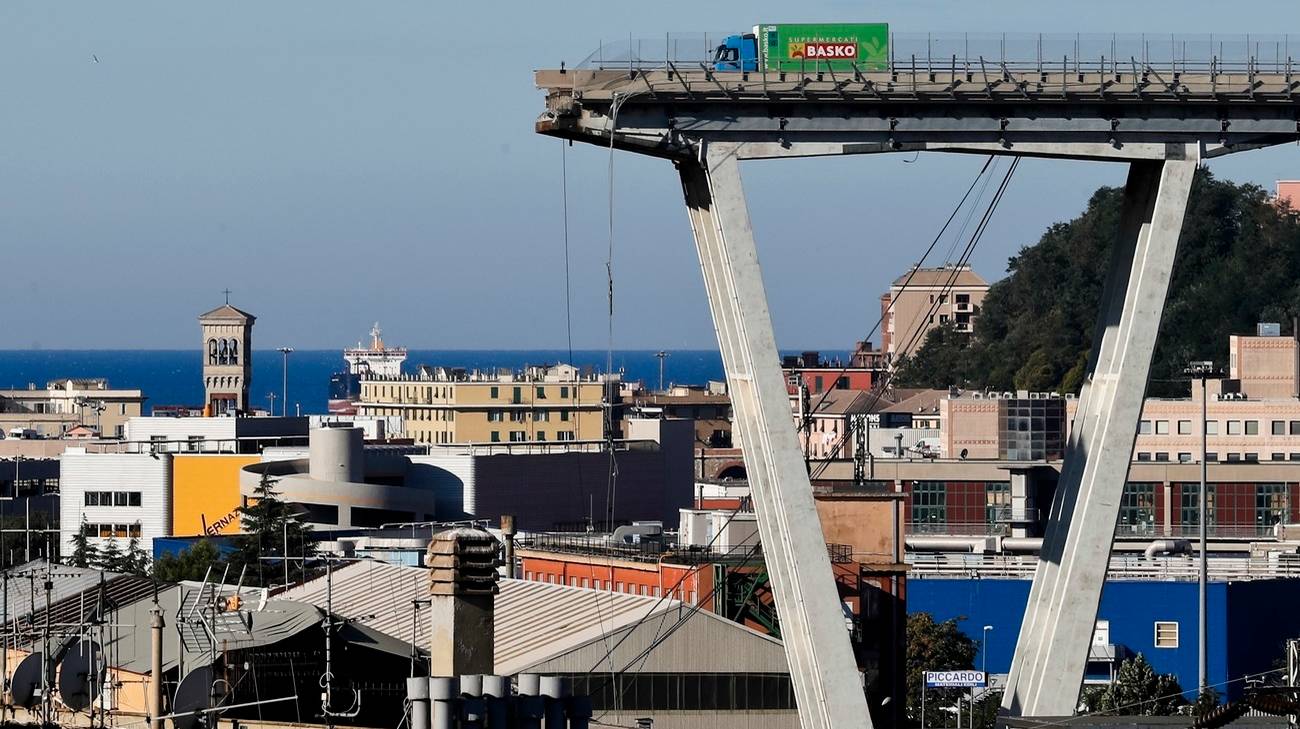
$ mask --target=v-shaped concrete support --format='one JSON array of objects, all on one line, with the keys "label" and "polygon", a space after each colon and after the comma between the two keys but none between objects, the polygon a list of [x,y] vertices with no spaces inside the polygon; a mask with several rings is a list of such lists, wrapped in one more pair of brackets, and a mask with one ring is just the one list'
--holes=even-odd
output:
[{"label": "v-shaped concrete support", "polygon": [[735,427],[739,432],[766,565],[773,589],[802,729],[868,728],[872,726],[844,620],[809,481],[797,441],[740,176],[735,145],[707,144],[702,160],[677,163],[729,385]]},{"label": "v-shaped concrete support", "polygon": [[1075,711],[1086,664],[1149,373],[1151,359],[1176,254],[1191,184],[1199,159],[1196,145],[1170,145],[1168,160],[1132,161],[1125,191],[1123,215],[1101,301],[1088,373],[1070,433],[1066,454],[1003,703],[1004,711],[1017,716],[1069,716]]}]

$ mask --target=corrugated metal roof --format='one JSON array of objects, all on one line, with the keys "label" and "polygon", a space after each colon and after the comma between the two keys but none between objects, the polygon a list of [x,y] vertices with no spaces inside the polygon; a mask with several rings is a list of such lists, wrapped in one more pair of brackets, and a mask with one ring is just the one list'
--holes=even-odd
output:
[{"label": "corrugated metal roof", "polygon": [[[500,674],[514,674],[620,632],[642,620],[641,632],[657,633],[676,621],[685,608],[679,601],[524,580],[502,580],[495,604],[495,671]],[[428,569],[367,560],[350,564],[333,573],[333,612],[408,642],[413,639],[422,650],[430,649],[430,626],[426,605],[421,605],[418,617],[413,616],[413,600],[428,600]],[[278,594],[277,598],[307,602],[324,607],[326,595],[325,578],[320,578]],[[711,630],[737,630],[733,637],[773,644],[779,654],[779,642],[707,612],[698,613]]]},{"label": "corrugated metal roof", "polygon": [[[44,610],[46,597],[43,585],[47,562],[39,559],[3,571],[7,584],[6,614],[0,617],[1,624],[7,616],[8,621],[20,621]],[[112,580],[122,575],[90,568],[82,568],[55,563],[51,565],[52,585],[50,596],[51,603],[58,603],[68,598],[98,587],[102,580]]]}]

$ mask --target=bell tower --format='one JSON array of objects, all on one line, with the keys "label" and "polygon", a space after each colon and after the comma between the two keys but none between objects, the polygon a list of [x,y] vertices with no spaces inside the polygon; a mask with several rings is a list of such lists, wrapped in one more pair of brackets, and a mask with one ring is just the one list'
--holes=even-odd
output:
[{"label": "bell tower", "polygon": [[229,304],[229,291],[226,290],[226,304],[199,316],[202,331],[203,375],[205,394],[205,413],[212,415],[232,415],[249,412],[249,388],[251,380],[251,334],[256,317]]}]

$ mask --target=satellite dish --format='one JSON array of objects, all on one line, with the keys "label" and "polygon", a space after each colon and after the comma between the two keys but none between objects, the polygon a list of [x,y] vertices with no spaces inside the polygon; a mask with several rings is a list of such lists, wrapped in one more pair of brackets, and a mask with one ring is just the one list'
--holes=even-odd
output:
[{"label": "satellite dish", "polygon": [[[37,704],[42,683],[41,672],[43,661],[42,652],[33,652],[19,663],[12,676],[11,691],[13,703],[27,709],[31,709]],[[47,685],[54,686],[54,665],[46,665]]]},{"label": "satellite dish", "polygon": [[65,655],[60,663],[58,682],[59,695],[63,703],[74,711],[81,711],[90,707],[101,692],[105,675],[105,663],[102,648],[95,641],[83,639],[77,642]]},{"label": "satellite dish", "polygon": [[220,712],[208,711],[224,704],[228,700],[227,682],[219,677],[211,666],[201,666],[188,673],[179,683],[173,701],[173,725],[175,729],[204,729],[216,725]]}]

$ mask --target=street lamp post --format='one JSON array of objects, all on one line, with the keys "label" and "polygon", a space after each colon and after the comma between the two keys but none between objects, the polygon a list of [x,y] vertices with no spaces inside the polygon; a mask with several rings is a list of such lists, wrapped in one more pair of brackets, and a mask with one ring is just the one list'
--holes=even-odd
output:
[{"label": "street lamp post", "polygon": [[994,629],[994,626],[990,625],[983,626],[981,652],[981,670],[985,675],[985,679],[987,682],[987,643],[988,633]]},{"label": "street lamp post", "polygon": [[1207,379],[1222,379],[1223,373],[1210,361],[1192,361],[1183,372],[1191,379],[1200,381],[1201,401],[1200,436],[1200,480],[1198,498],[1198,532],[1199,554],[1198,589],[1198,696],[1206,691],[1208,684],[1208,654],[1207,650],[1208,634],[1207,601],[1208,566],[1207,547],[1208,537],[1207,518]]},{"label": "street lamp post", "polygon": [[[289,401],[287,395],[287,368],[288,356],[295,350],[291,347],[284,346],[277,349],[282,355],[282,393],[281,400],[282,404],[281,408],[282,412],[282,416],[287,416],[287,405]],[[274,411],[270,414],[274,415]]]}]

